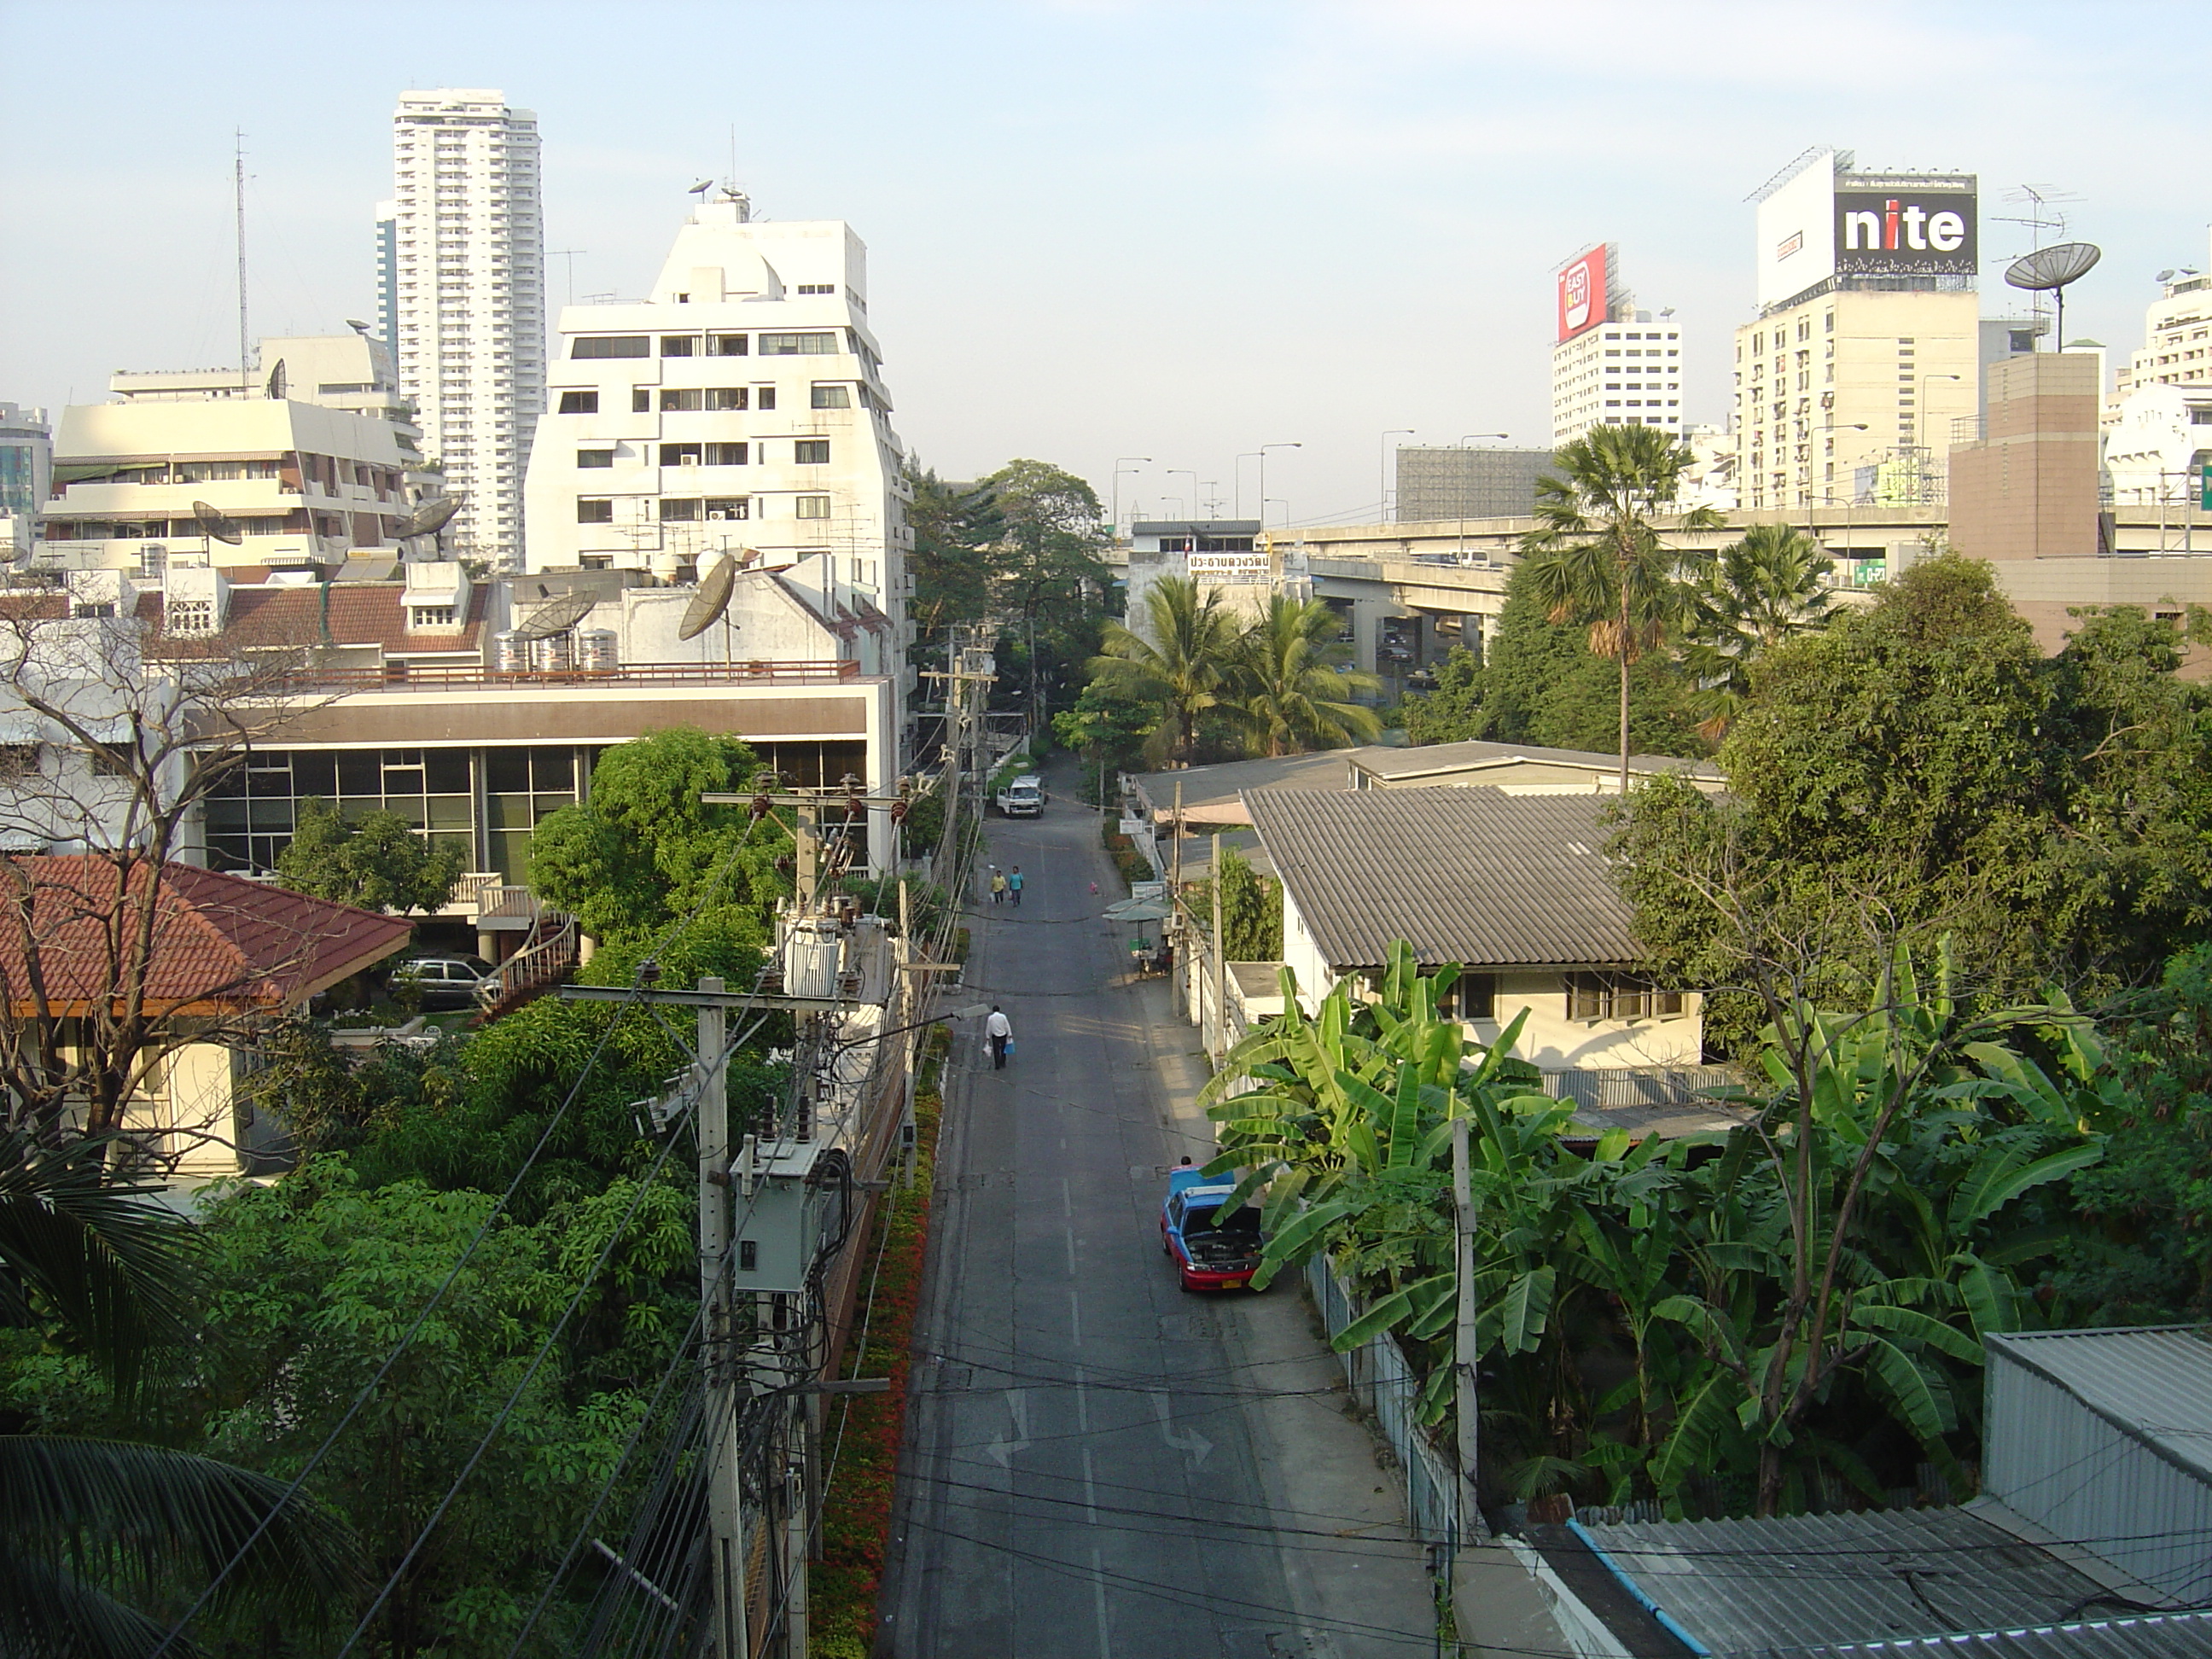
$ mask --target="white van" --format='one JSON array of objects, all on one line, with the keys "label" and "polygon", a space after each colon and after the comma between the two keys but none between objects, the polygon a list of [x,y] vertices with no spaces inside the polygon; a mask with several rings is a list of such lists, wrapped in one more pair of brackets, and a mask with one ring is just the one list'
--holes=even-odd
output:
[{"label": "white van", "polygon": [[1011,780],[996,795],[996,804],[1002,815],[1011,817],[1038,816],[1047,798],[1042,779],[1035,775],[1024,775]]}]

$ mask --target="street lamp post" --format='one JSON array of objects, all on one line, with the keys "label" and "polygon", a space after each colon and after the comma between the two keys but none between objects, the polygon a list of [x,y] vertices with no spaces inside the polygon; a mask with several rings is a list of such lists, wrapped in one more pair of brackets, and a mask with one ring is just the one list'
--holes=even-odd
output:
[{"label": "street lamp post", "polygon": [[1288,526],[1287,501],[1279,498],[1263,498],[1261,503],[1261,520],[1263,531],[1265,526],[1265,507],[1270,504],[1282,506],[1285,508],[1285,528]]},{"label": "street lamp post", "polygon": [[1122,464],[1126,462],[1152,463],[1152,457],[1117,457],[1112,481],[1113,513],[1114,516],[1113,529],[1117,537],[1121,530],[1121,518],[1119,504],[1119,481],[1125,471],[1133,472],[1134,468],[1125,468]]},{"label": "street lamp post", "polygon": [[1194,520],[1198,515],[1197,475],[1194,469],[1167,469],[1166,477],[1183,476],[1191,477],[1194,487],[1188,499],[1190,502],[1190,517]]},{"label": "street lamp post", "polygon": [[1381,454],[1378,463],[1378,522],[1390,522],[1390,491],[1389,481],[1389,465],[1390,452],[1390,439],[1398,435],[1415,435],[1418,429],[1411,428],[1388,429],[1381,434]]},{"label": "street lamp post", "polygon": [[[1923,439],[1933,437],[1927,424],[1929,419],[1924,389],[1928,381],[1939,380],[1962,382],[1965,377],[1955,374],[1932,374],[1919,375],[1917,382],[1918,395],[1916,399],[1916,412]],[[1916,472],[1915,505],[1923,505],[1923,486],[1927,479],[1927,469],[1923,466]],[[1932,450],[1932,443],[1924,442],[1919,446],[1923,451]]]},{"label": "street lamp post", "polygon": [[[1870,429],[1867,422],[1826,423],[1816,429],[1826,437],[1838,430],[1856,430],[1863,432]],[[1814,508],[1808,504],[1808,536],[1814,541],[1816,550],[1824,552],[1818,529]],[[1822,498],[1825,504],[1832,507],[1832,479],[1826,477],[1824,470]],[[1848,530],[1849,514],[1847,506],[1847,530],[1845,556],[1850,556]]]},{"label": "street lamp post", "polygon": [[1258,480],[1261,500],[1261,519],[1264,528],[1265,507],[1267,504],[1265,477],[1267,452],[1276,447],[1299,448],[1303,447],[1301,442],[1276,442],[1263,444],[1257,453],[1259,459]]}]

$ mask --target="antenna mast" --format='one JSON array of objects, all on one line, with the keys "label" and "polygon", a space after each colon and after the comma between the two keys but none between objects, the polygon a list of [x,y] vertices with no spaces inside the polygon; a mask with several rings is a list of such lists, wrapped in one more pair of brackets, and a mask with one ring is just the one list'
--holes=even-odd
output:
[{"label": "antenna mast", "polygon": [[251,369],[245,205],[246,178],[243,163],[243,130],[234,130],[234,204],[239,323],[239,361],[242,386]]}]

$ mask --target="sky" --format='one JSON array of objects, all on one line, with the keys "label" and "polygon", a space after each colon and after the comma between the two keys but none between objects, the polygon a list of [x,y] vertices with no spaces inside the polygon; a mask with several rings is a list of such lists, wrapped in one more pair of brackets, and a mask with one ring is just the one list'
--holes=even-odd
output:
[{"label": "sky", "polygon": [[1861,167],[1972,170],[1981,176],[1984,314],[2013,310],[1998,275],[2033,240],[2008,197],[2026,185],[2065,198],[2069,235],[2101,245],[2104,264],[2069,294],[2069,335],[2134,349],[2161,268],[2207,265],[2212,179],[2202,143],[2212,55],[2203,3],[1710,3],[1095,0],[566,3],[0,0],[0,91],[9,115],[0,189],[0,399],[52,406],[100,400],[113,369],[218,366],[236,354],[232,135],[246,133],[250,304],[256,334],[337,331],[374,312],[374,206],[392,193],[391,112],[403,88],[495,87],[540,119],[549,251],[548,298],[646,289],[702,178],[734,173],[763,217],[846,219],[870,245],[870,304],[903,439],[921,463],[958,479],[1029,456],[1077,471],[1124,514],[1260,513],[1261,449],[1269,525],[1372,521],[1389,443],[1547,442],[1554,269],[1591,242],[1617,241],[1639,306],[1674,308],[1687,344],[1686,414],[1717,424],[1728,413],[1735,327],[1752,316],[1753,191],[1812,144],[1856,149]]}]

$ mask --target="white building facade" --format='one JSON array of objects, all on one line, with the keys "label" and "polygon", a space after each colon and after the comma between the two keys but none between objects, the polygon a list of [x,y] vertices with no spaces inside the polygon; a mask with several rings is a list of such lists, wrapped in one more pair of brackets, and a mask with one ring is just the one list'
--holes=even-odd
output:
[{"label": "white building facade", "polygon": [[514,561],[521,550],[523,484],[534,422],[545,404],[544,250],[538,136],[533,112],[508,106],[497,89],[447,89],[403,93],[394,119],[395,188],[391,213],[389,289],[400,391],[414,405],[428,453],[443,469],[447,489],[464,500],[448,540],[457,552],[488,559]]},{"label": "white building facade", "polygon": [[1554,346],[1552,372],[1553,445],[1559,447],[1600,425],[1650,425],[1679,438],[1685,429],[1681,398],[1682,332],[1673,316],[1630,310],[1622,320],[1608,321]]},{"label": "white building facade", "polygon": [[752,222],[744,198],[728,192],[701,205],[682,228],[647,300],[567,307],[561,312],[548,410],[539,422],[528,476],[526,569],[640,570],[662,583],[689,583],[725,554],[750,569],[781,573],[818,596],[830,612],[888,622],[894,659],[904,648],[905,484],[878,348],[867,322],[865,244],[841,221]]}]

